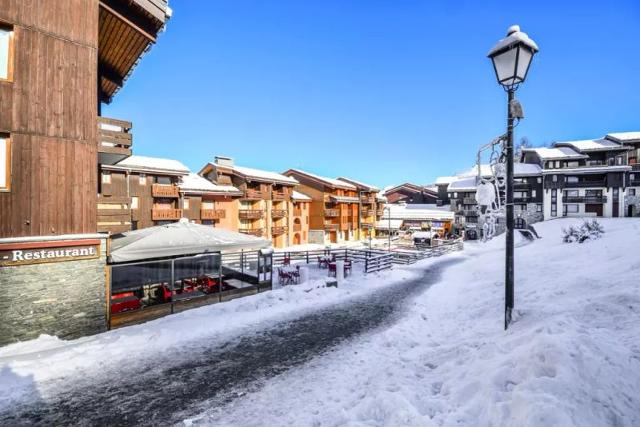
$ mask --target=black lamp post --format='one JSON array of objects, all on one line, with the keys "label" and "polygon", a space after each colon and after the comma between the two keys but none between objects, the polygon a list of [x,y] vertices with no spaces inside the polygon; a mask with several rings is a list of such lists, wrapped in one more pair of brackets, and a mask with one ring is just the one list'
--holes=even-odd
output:
[{"label": "black lamp post", "polygon": [[498,42],[487,55],[492,61],[498,82],[508,93],[508,109],[506,155],[506,256],[505,275],[505,319],[504,326],[506,331],[511,321],[514,304],[514,220],[513,197],[513,172],[514,168],[513,149],[513,138],[514,116],[521,118],[521,108],[514,95],[519,85],[525,81],[533,57],[539,48],[534,41],[530,39],[526,33],[521,32],[519,25],[513,25],[509,29],[506,37]]}]

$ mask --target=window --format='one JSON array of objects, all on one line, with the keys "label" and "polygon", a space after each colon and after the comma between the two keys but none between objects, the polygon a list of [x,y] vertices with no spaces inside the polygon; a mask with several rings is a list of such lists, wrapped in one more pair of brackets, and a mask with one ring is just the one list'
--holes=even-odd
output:
[{"label": "window", "polygon": [[111,184],[111,173],[109,172],[102,172],[101,178],[101,182],[104,184]]},{"label": "window", "polygon": [[542,183],[542,178],[540,177],[537,178],[537,183],[540,184]]},{"label": "window", "polygon": [[590,197],[602,197],[602,190],[586,190],[585,192],[585,196]]},{"label": "window", "polygon": [[0,80],[12,80],[13,64],[13,29],[10,27],[0,26]]},{"label": "window", "polygon": [[543,210],[543,205],[541,204],[537,204],[536,207],[536,211],[538,212],[542,212]]},{"label": "window", "polygon": [[186,197],[183,201],[183,209],[187,210],[190,209],[190,200],[187,198]]},{"label": "window", "polygon": [[636,194],[636,189],[634,188],[629,188],[628,191],[628,195],[631,196],[635,196]]},{"label": "window", "polygon": [[564,192],[564,196],[567,197],[579,197],[579,191],[577,190],[565,190]]},{"label": "window", "polygon": [[531,192],[531,197],[534,198],[535,198],[537,194],[535,189],[534,188]]},{"label": "window", "polygon": [[621,156],[617,156],[616,159],[616,164],[619,165],[623,165],[623,157]]},{"label": "window", "polygon": [[560,161],[555,161],[555,168],[560,168],[561,166],[561,165]]},{"label": "window", "polygon": [[552,177],[552,181],[555,182],[559,181],[558,180],[558,176],[557,175],[553,175]]},{"label": "window", "polygon": [[514,198],[526,198],[528,197],[528,193],[525,191],[514,191]]},{"label": "window", "polygon": [[630,180],[635,180],[635,176],[632,172],[629,176],[630,178]]},{"label": "window", "polygon": [[0,192],[6,192],[10,191],[11,173],[11,152],[10,139],[7,137],[2,137],[0,134]]},{"label": "window", "polygon": [[557,189],[552,189],[551,194],[551,216],[555,217],[556,215],[557,217]]},{"label": "window", "polygon": [[139,203],[139,198],[136,196],[135,196],[131,198],[131,209],[138,209]]},{"label": "window", "polygon": [[214,202],[210,201],[203,201],[202,204],[202,209],[209,210],[213,210],[214,208]]},{"label": "window", "polygon": [[575,161],[569,161],[571,162],[567,162],[567,166],[571,168],[574,168],[579,167],[579,162]]},{"label": "window", "polygon": [[563,206],[563,215],[566,216],[570,213],[574,214],[579,212],[579,205],[575,204],[566,204],[564,205]]},{"label": "window", "polygon": [[139,185],[146,185],[146,175],[141,173],[139,176]]}]

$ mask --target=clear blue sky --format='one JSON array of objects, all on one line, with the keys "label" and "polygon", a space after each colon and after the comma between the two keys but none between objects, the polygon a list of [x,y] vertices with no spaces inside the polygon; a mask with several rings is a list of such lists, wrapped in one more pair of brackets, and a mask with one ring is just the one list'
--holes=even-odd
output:
[{"label": "clear blue sky", "polygon": [[505,95],[496,82],[487,52],[511,24],[518,23],[541,47],[526,82],[517,93],[527,117],[517,129],[516,139],[526,135],[535,146],[556,140],[598,137],[610,131],[640,130],[640,1],[513,1],[307,0],[172,0],[173,17],[156,45],[148,52],[111,105],[103,107],[103,115],[134,122],[134,153],[141,155],[177,158],[195,171],[217,154],[235,157],[237,164],[277,171],[295,167],[330,176],[346,176],[380,186],[403,182],[430,183],[437,177],[464,170],[473,164],[477,148],[505,130]]}]

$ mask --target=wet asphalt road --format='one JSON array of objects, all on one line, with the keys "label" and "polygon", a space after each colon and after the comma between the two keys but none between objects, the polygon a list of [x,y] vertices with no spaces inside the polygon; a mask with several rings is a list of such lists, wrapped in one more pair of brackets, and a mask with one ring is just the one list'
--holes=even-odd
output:
[{"label": "wet asphalt road", "polygon": [[269,328],[242,335],[225,342],[213,342],[208,347],[201,342],[164,353],[150,360],[134,362],[116,372],[102,372],[98,377],[69,381],[61,380],[56,386],[59,391],[54,397],[13,408],[10,413],[0,413],[0,426],[25,425],[164,425],[173,424],[211,408],[222,406],[241,394],[259,389],[265,381],[309,360],[358,335],[390,326],[404,313],[403,308],[412,298],[421,293],[438,280],[443,268],[457,261],[443,260],[426,269],[420,278],[382,289],[368,295],[350,300],[344,303],[306,313],[297,319],[275,324]]}]

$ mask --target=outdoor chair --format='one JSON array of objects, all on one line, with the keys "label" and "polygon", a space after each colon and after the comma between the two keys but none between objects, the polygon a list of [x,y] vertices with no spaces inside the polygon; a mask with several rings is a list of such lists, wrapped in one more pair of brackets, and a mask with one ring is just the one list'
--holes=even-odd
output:
[{"label": "outdoor chair", "polygon": [[296,266],[296,270],[289,273],[294,283],[298,284],[300,279],[300,267],[298,266]]},{"label": "outdoor chair", "polygon": [[328,275],[331,276],[336,277],[336,264],[334,263],[329,263],[328,266]]},{"label": "outdoor chair", "polygon": [[345,277],[351,274],[352,270],[352,261],[349,259],[345,259],[344,264],[344,271]]},{"label": "outdoor chair", "polygon": [[278,272],[279,284],[284,285],[282,286],[287,285],[291,282],[292,278],[290,274],[285,272],[281,269],[278,269]]},{"label": "outdoor chair", "polygon": [[291,260],[290,256],[285,256],[283,260],[283,265],[287,266],[290,265]]}]

